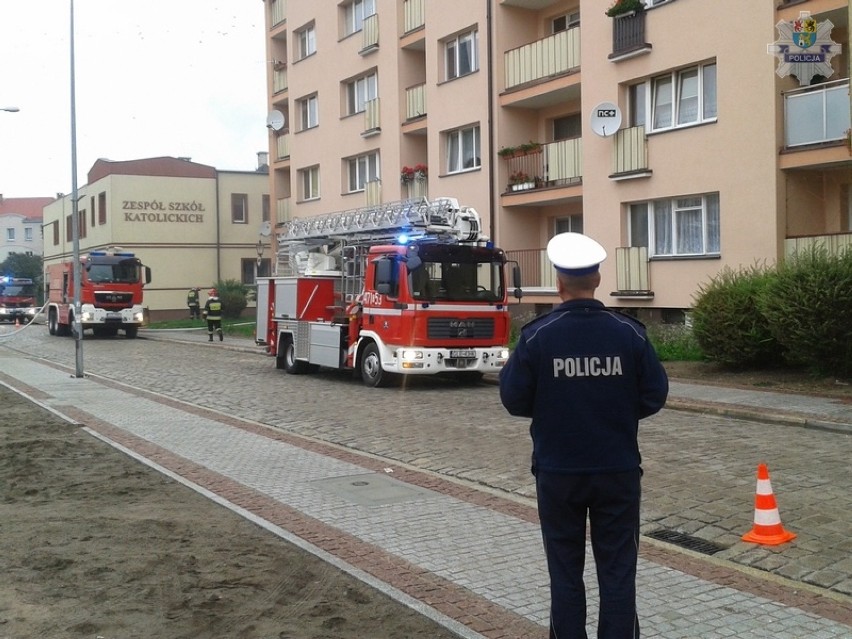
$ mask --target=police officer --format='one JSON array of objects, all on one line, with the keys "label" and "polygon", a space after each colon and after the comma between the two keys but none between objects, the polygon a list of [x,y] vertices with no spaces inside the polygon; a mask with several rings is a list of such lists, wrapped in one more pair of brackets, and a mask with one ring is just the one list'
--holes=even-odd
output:
[{"label": "police officer", "polygon": [[523,327],[517,346],[500,376],[500,397],[510,414],[532,418],[530,429],[533,444],[532,469],[536,479],[538,507],[551,585],[550,639],[587,639],[585,586],[583,580],[587,515],[600,592],[598,639],[635,639],[639,637],[635,586],[639,530],[641,461],[637,439],[639,420],[662,409],[668,393],[668,378],[640,322],[608,309],[593,297],[601,279],[598,266],[607,257],[604,248],[590,237],[575,233],[562,233],[549,241],[546,254],[557,270],[557,291],[563,303]]},{"label": "police officer", "polygon": [[189,290],[187,294],[187,304],[190,314],[190,319],[200,319],[200,303],[199,296],[200,288],[194,287]]},{"label": "police officer", "polygon": [[221,327],[222,311],[222,306],[218,296],[218,291],[214,288],[208,292],[208,298],[205,304],[203,315],[207,322],[209,342],[213,342],[213,336],[214,330],[218,335],[219,341],[223,341],[223,332]]}]

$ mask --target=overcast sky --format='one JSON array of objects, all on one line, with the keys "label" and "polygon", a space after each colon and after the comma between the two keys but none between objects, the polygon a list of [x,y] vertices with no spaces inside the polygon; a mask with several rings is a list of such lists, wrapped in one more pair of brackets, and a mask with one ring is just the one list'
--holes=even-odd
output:
[{"label": "overcast sky", "polygon": [[[163,156],[190,157],[195,161],[226,170],[255,170],[259,151],[267,151],[264,20],[264,3],[260,0],[74,0],[76,89],[77,179],[79,188],[86,184],[88,171],[97,159],[126,160]],[[72,191],[71,128],[70,0],[0,0],[0,107],[19,107],[18,113],[0,112],[0,193],[6,197],[43,197]]]}]

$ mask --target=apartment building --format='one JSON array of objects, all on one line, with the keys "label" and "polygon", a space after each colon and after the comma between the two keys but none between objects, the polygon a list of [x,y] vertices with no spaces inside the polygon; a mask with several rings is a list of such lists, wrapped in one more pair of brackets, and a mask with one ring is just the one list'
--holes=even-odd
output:
[{"label": "apartment building", "polygon": [[0,194],[0,241],[0,262],[4,261],[13,253],[19,253],[27,255],[42,255],[42,237],[41,228],[43,207],[52,202],[54,198],[44,197],[16,198],[5,198]]},{"label": "apartment building", "polygon": [[[87,184],[78,188],[78,232],[80,253],[117,246],[134,253],[153,271],[152,283],[145,287],[145,304],[152,320],[187,317],[186,296],[189,287],[206,288],[221,280],[236,280],[252,286],[256,277],[270,275],[271,268],[269,179],[264,151],[256,171],[228,171],[193,162],[188,158],[162,157],[123,161],[97,160],[89,170]],[[57,200],[44,207],[44,266],[72,259],[73,253],[73,202],[71,194],[59,195]]]},{"label": "apartment building", "polygon": [[[849,0],[622,0],[608,3],[586,0],[346,0],[334,3],[305,0],[266,0],[270,126],[270,190],[277,222],[416,196],[452,196],[478,210],[488,233],[523,269],[524,304],[542,310],[557,302],[553,273],[543,252],[548,239],[560,231],[582,231],[598,239],[608,250],[599,297],[607,304],[676,322],[693,303],[696,291],[722,269],[775,263],[815,241],[837,251],[852,243],[852,144],[850,140]],[[822,63],[800,63],[808,57],[783,59],[796,19],[812,18]]]}]

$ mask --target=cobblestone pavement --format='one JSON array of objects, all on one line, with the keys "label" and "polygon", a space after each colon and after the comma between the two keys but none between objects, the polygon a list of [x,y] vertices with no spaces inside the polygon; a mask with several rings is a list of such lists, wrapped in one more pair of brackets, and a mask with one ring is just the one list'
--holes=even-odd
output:
[{"label": "cobblestone pavement", "polygon": [[[722,548],[711,557],[645,538],[640,574],[647,587],[645,607],[655,612],[643,635],[664,637],[852,637],[852,518],[851,431],[844,422],[848,407],[829,406],[817,418],[807,419],[825,408],[802,399],[786,418],[775,409],[768,420],[761,420],[761,393],[688,401],[693,389],[684,384],[673,404],[688,410],[666,410],[643,422],[639,434],[645,465],[642,532],[647,535],[660,530],[684,534],[687,542],[711,541]],[[471,529],[479,532],[470,543],[480,542],[484,531],[498,530],[508,538],[525,538],[535,546],[534,484],[529,473],[529,445],[526,421],[510,417],[501,409],[495,385],[464,387],[436,378],[418,379],[398,389],[367,389],[347,374],[326,371],[310,376],[288,376],[248,340],[227,340],[221,344],[192,343],[202,335],[182,334],[174,340],[84,339],[84,371],[138,389],[214,411],[211,415],[231,416],[272,426],[285,435],[332,444],[333,450],[356,453],[374,461],[379,472],[385,464],[421,477],[434,477],[446,494],[449,484],[496,499],[502,506],[477,514]],[[739,539],[752,526],[756,466],[767,462],[784,527],[799,534],[795,541],[776,547],[750,545]],[[13,358],[36,357],[75,370],[74,340],[48,337],[43,326],[15,333],[0,326],[0,382]],[[509,581],[530,580],[540,585],[507,605],[506,583],[487,586],[488,598],[540,625],[546,620],[546,576],[540,575],[542,556],[535,568],[517,566]],[[813,625],[806,633],[771,606],[773,601],[810,610]],[[718,610],[736,600],[736,625],[727,616],[720,626]],[[482,564],[500,563],[498,545],[485,548]],[[430,571],[446,575],[439,566],[441,547],[428,550],[438,554]],[[742,591],[758,596],[745,599],[755,610],[743,612]],[[249,449],[242,463],[249,468],[257,451]],[[439,503],[437,509],[452,512],[456,504]],[[147,440],[154,436],[143,429],[135,435]],[[748,419],[732,418],[736,406]],[[437,531],[430,529],[428,538],[441,539]],[[686,574],[702,579],[681,581]]]}]

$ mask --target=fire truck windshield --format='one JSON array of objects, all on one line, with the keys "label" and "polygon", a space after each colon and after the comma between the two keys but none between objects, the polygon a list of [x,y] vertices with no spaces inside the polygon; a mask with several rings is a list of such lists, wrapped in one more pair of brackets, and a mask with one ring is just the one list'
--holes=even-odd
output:
[{"label": "fire truck windshield", "polygon": [[425,301],[480,301],[498,302],[503,299],[504,289],[503,259],[501,254],[479,251],[466,254],[460,252],[450,255],[433,254],[427,250],[420,250],[422,265],[409,275],[409,285],[413,299]]},{"label": "fire truck windshield", "polygon": [[0,281],[0,296],[5,297],[36,297],[36,288],[34,284],[4,284]]},{"label": "fire truck windshield", "polygon": [[111,264],[92,264],[87,267],[89,281],[96,283],[138,283],[140,280],[140,269],[138,263],[133,260],[126,260],[122,262]]}]

